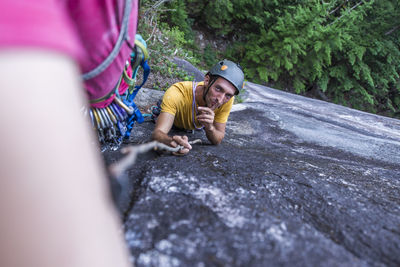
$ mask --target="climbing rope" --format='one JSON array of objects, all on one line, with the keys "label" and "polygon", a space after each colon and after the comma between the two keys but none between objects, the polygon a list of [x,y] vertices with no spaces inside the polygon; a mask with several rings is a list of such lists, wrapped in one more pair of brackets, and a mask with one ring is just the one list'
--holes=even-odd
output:
[{"label": "climbing rope", "polygon": [[[145,153],[151,150],[157,150],[171,152],[177,152],[185,147],[179,145],[176,147],[171,147],[157,141],[153,141],[148,143],[132,146],[134,145],[127,146],[121,149],[121,152],[126,155],[122,159],[111,165],[110,164],[109,170],[110,174],[115,178],[123,177],[125,173],[135,162],[138,154]],[[194,140],[189,142],[191,145],[203,142],[199,139]]]}]

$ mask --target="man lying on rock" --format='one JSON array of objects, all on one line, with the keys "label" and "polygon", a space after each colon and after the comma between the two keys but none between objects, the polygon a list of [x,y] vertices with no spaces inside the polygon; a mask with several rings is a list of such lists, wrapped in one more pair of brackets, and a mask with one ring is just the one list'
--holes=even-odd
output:
[{"label": "man lying on rock", "polygon": [[189,130],[200,129],[204,128],[207,137],[210,142],[215,145],[219,144],[224,137],[226,124],[234,99],[234,95],[238,94],[244,83],[244,75],[242,70],[238,64],[228,60],[223,60],[214,65],[211,69],[205,76],[204,81],[199,83],[186,81],[177,83],[171,86],[166,92],[163,98],[161,106],[161,112],[157,120],[155,128],[152,135],[153,139],[173,147],[180,145],[184,147],[176,154],[181,155],[188,153],[192,148],[186,135],[181,136],[179,135],[169,136],[168,134],[173,125],[179,129]]}]

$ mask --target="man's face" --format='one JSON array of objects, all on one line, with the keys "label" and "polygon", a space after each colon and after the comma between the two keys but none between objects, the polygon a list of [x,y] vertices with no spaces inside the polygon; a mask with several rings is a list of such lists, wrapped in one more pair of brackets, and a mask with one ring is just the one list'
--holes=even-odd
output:
[{"label": "man's face", "polygon": [[[206,102],[207,106],[208,107],[213,110],[217,109],[219,107],[229,101],[234,95],[236,91],[235,87],[228,81],[223,78],[219,77],[218,77],[216,81],[212,84],[207,93],[205,97]],[[205,83],[206,88],[207,88],[210,82],[210,77],[206,76],[204,81]]]}]

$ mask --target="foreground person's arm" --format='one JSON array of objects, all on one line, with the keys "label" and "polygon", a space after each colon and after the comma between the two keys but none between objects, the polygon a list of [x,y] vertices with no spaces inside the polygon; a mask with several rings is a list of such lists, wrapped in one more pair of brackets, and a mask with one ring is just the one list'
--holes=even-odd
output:
[{"label": "foreground person's arm", "polygon": [[0,162],[0,230],[1,234],[0,247],[0,266],[31,266],[52,267],[72,266],[76,267],[101,266],[128,266],[128,256],[124,244],[117,215],[111,202],[100,156],[96,148],[89,124],[80,111],[84,103],[84,97],[77,68],[68,58],[57,54],[33,51],[17,51],[0,53],[0,86],[2,101],[0,108],[0,148],[2,152]]},{"label": "foreground person's arm", "polygon": [[180,155],[187,154],[192,148],[188,141],[188,136],[181,136],[177,135],[170,137],[168,133],[172,127],[174,120],[174,115],[164,112],[162,112],[157,119],[156,125],[152,135],[152,139],[170,146],[175,147],[179,145],[183,145],[184,149],[182,149],[178,152],[173,154]]}]

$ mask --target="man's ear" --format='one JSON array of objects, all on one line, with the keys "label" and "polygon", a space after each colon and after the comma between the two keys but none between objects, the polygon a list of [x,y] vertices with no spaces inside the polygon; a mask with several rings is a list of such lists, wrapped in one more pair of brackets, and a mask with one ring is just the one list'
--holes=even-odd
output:
[{"label": "man's ear", "polygon": [[204,86],[207,88],[210,81],[210,77],[207,73],[204,78]]}]

